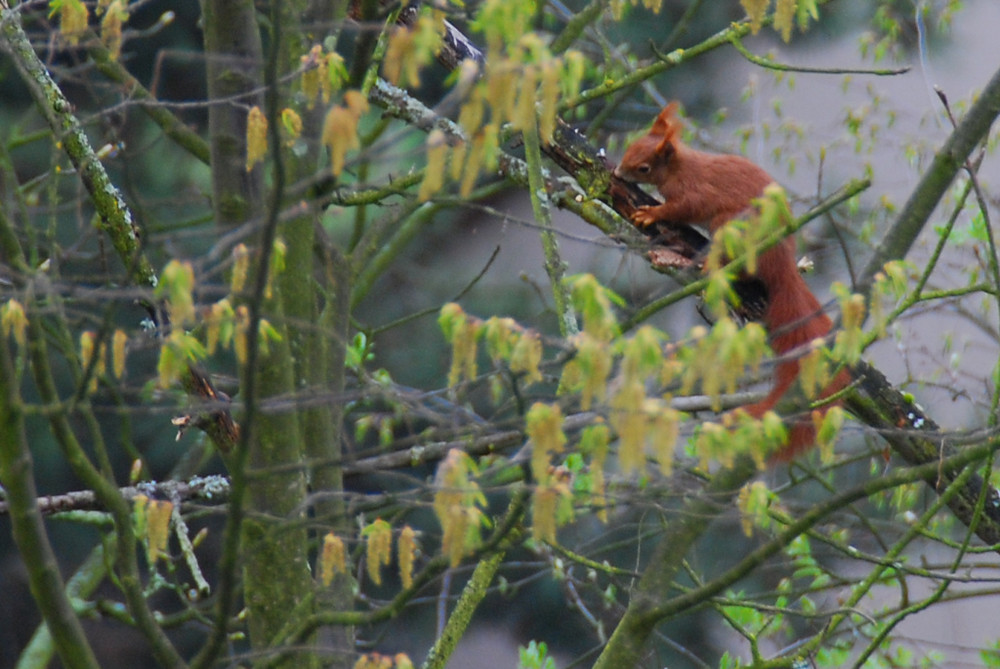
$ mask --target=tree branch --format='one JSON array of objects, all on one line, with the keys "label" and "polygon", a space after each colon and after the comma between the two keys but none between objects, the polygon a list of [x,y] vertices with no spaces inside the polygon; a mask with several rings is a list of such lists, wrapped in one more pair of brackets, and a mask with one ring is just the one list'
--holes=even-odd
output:
[{"label": "tree branch", "polygon": [[[223,503],[228,500],[230,483],[226,477],[217,475],[203,477],[195,477],[187,481],[144,482],[136,485],[119,489],[119,494],[125,499],[131,501],[139,494],[154,499],[167,499],[177,503],[192,501]],[[72,511],[107,510],[107,506],[101,502],[94,490],[82,490],[56,495],[45,496],[37,498],[37,504],[40,514],[47,515]],[[0,502],[0,516],[10,512],[9,502]]]},{"label": "tree branch", "polygon": [[[564,124],[559,124],[552,143],[545,147],[546,153],[575,178],[588,196],[609,201],[614,209],[626,219],[634,208],[646,203],[649,195],[630,184],[613,178],[603,151],[595,148],[581,135]],[[991,122],[1000,112],[1000,70],[934,160],[939,172],[946,165],[950,171],[947,181],[924,178],[909,201],[927,203],[918,191],[930,181],[943,192],[972,149],[988,131]],[[400,90],[382,85],[376,101],[384,104],[389,101],[400,116],[416,122],[419,127],[438,127],[461,138],[461,131],[455,124],[438,116]],[[912,466],[934,461],[940,456],[936,447],[925,448],[940,436],[933,422],[922,416],[923,431],[931,436],[916,440],[923,448],[915,448],[910,441],[893,436],[893,432],[883,432],[892,447]],[[874,404],[885,402],[886,411],[899,411],[905,398],[877,371],[866,365],[863,369],[866,393]],[[954,497],[949,506],[963,522],[971,523],[983,480],[974,476],[966,488]],[[887,415],[849,400],[847,407],[860,410],[855,415],[881,431],[895,426]],[[694,262],[701,248],[694,239],[686,236],[673,238],[667,247],[670,252]],[[855,193],[867,183],[863,181],[848,186],[797,220],[804,222],[842,201],[846,193]],[[898,223],[886,238],[907,238],[904,250],[889,242],[888,247],[905,252],[914,239],[902,232],[910,228],[902,224],[914,218],[901,214]],[[992,538],[999,528],[991,521],[978,524],[977,533],[988,544],[998,543]],[[869,279],[889,258],[877,262],[878,252],[863,276]],[[724,34],[727,41],[739,33],[726,30],[707,40],[711,45]],[[695,276],[678,277],[683,283],[698,284]],[[675,294],[684,296],[698,292],[690,286]],[[661,231],[684,230],[687,226],[662,226]],[[658,255],[654,247],[649,259],[655,266]],[[554,200],[563,205],[573,197]],[[508,158],[509,164],[518,165],[516,159]],[[923,215],[923,222],[931,214],[928,209]],[[630,323],[639,322],[634,315]]]},{"label": "tree branch", "polygon": [[209,164],[210,152],[208,143],[156,99],[154,95],[135,78],[120,61],[114,58],[99,38],[93,36],[88,41],[88,50],[98,70],[110,80],[123,86],[123,93],[132,99],[152,121],[158,125],[165,135],[204,164]]},{"label": "tree branch", "polygon": [[54,639],[57,652],[65,665],[74,669],[95,669],[99,666],[66,593],[54,552],[47,536],[37,498],[33,469],[33,462],[26,437],[16,374],[7,341],[0,340],[0,477],[11,512],[12,533],[27,571],[32,595]]},{"label": "tree branch", "polygon": [[870,293],[875,276],[888,261],[904,258],[958,172],[965,164],[974,147],[986,138],[992,124],[1000,113],[1000,69],[998,69],[978,97],[974,100],[967,113],[935,155],[930,166],[914,189],[897,217],[895,222],[882,240],[860,276],[857,290],[866,296]]},{"label": "tree branch", "polygon": [[[876,430],[890,445],[895,453],[912,466],[935,465],[954,458],[958,450],[956,446],[957,439],[943,434],[936,423],[909,397],[893,387],[882,373],[867,363],[859,363],[854,372],[856,378],[860,379],[860,393],[851,393],[846,399],[845,405],[860,420]],[[1000,545],[1000,491],[985,483],[981,476],[975,474],[948,502],[949,508],[966,527],[972,528],[986,545]],[[924,481],[935,491],[943,490],[953,481],[957,470],[928,470]],[[998,446],[996,434],[982,434],[977,440],[986,440],[987,446],[981,457],[994,453]],[[962,453],[972,450],[972,446],[963,446]],[[981,516],[976,510],[982,506]],[[980,501],[985,497],[985,507]]]},{"label": "tree branch", "polygon": [[130,210],[116,186],[111,181],[94,151],[80,123],[72,112],[73,108],[34,51],[21,25],[21,12],[7,8],[4,1],[5,8],[0,12],[0,28],[3,34],[2,48],[11,56],[15,66],[29,90],[36,105],[77,171],[97,212],[101,228],[109,237],[132,278],[140,285],[156,286],[156,276],[150,263],[141,252],[139,230]]},{"label": "tree branch", "polygon": [[[739,467],[716,474],[703,495],[689,501],[661,540],[626,613],[596,666],[603,668],[637,666],[645,641],[657,622],[686,600],[674,600],[661,605],[686,552],[723,508],[728,507],[734,494],[755,472],[748,462]],[[862,275],[862,286],[867,290],[874,275],[887,260],[903,256],[974,145],[981,141],[1000,108],[1000,75],[999,71],[939,155]],[[940,436],[932,422],[913,412],[901,412],[912,420],[907,424],[926,434],[914,436],[894,429],[883,433],[896,451],[915,468],[894,473],[902,480],[924,479],[935,491],[944,490],[964,466],[995,451],[995,440],[942,461],[940,451],[932,445],[930,433]],[[586,141],[561,124],[552,144],[544,150],[575,178],[589,197],[605,199],[626,218],[636,205],[610,175],[604,154],[587,146]],[[996,544],[1000,535],[1000,500],[994,489],[985,487],[980,476],[975,475],[950,493],[946,500],[953,513],[988,544]],[[878,429],[899,427],[889,419],[902,411],[902,395],[881,375],[865,365],[862,386],[868,398],[863,401],[857,391],[848,398],[848,405],[859,418]],[[621,79],[590,90],[562,104],[565,110],[641,81],[702,52],[742,37],[750,27],[739,23],[691,49],[670,54],[660,62]],[[834,504],[864,497],[877,487],[886,484],[884,479],[877,479],[831,500]],[[817,520],[807,515],[787,531],[788,540],[810,527]],[[671,250],[692,261],[696,255],[673,240]],[[773,544],[766,550],[777,551],[781,546]]]},{"label": "tree branch", "polygon": [[[126,268],[130,278],[138,285],[153,288],[157,285],[158,277],[142,250],[139,230],[131,211],[96,155],[79,121],[73,113],[73,106],[64,95],[34,51],[21,25],[19,11],[4,8],[0,13],[0,28],[5,38],[0,46],[10,54],[16,67],[53,134],[76,169],[96,210],[102,231],[110,238],[119,258]],[[221,452],[226,452],[235,441],[238,428],[226,409],[216,409],[209,414],[196,417],[193,422],[207,433]],[[197,366],[191,365],[184,381],[186,389],[193,396],[213,400],[220,399],[210,379]],[[161,305],[145,302],[152,318],[161,329],[167,327],[166,311]]]}]

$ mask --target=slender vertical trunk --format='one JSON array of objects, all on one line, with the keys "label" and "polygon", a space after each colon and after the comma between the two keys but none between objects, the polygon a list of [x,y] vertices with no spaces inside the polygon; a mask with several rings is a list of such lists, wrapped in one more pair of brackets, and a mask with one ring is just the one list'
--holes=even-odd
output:
[{"label": "slender vertical trunk", "polygon": [[[234,458],[234,462],[246,462],[247,508],[241,531],[245,604],[249,613],[250,642],[254,651],[264,653],[278,640],[282,629],[297,616],[309,614],[300,604],[311,600],[312,580],[309,568],[307,534],[301,522],[307,490],[304,468],[287,466],[304,463],[304,450],[298,419],[292,411],[250,411],[244,429],[249,434],[246,459]],[[208,60],[209,124],[211,139],[213,202],[217,225],[228,227],[266,219],[276,220],[276,212],[268,212],[263,202],[263,166],[246,171],[246,121],[248,109],[255,105],[263,107],[262,67],[265,59],[254,5],[251,0],[207,0],[203,3],[205,48]],[[295,367],[287,329],[280,283],[274,280],[271,297],[260,304],[260,314],[272,324],[282,337],[260,348],[258,359],[241,371],[241,391],[244,401],[265,408],[269,398],[287,396],[295,390]],[[257,245],[257,272],[267,271],[270,235]],[[288,654],[284,664],[302,667],[301,658]]]},{"label": "slender vertical trunk", "polygon": [[[311,491],[317,495],[310,508],[322,534],[331,530],[346,540],[354,528],[346,516],[343,494],[343,477],[340,465],[343,419],[344,362],[349,322],[349,300],[352,275],[347,258],[332,247],[318,254],[315,232],[317,212],[307,212],[284,223],[281,232],[287,248],[286,270],[280,278],[289,340],[294,361],[294,390],[308,398],[321,395],[329,401],[314,402],[298,413]],[[329,31],[335,31],[346,12],[346,4],[314,0],[295,0],[281,4],[284,36],[280,58],[280,71],[291,71],[298,67],[302,56]],[[330,667],[353,667],[354,636],[352,627],[339,627],[326,630],[320,642],[333,652],[326,657]],[[318,164],[322,164],[319,145],[311,141],[303,152],[287,155],[285,163],[288,180],[293,182],[312,177]],[[350,609],[353,601],[353,583],[349,575],[338,575],[330,586],[318,591],[318,602],[323,608]],[[318,103],[313,109],[299,108],[303,122],[302,136],[311,140],[319,137],[325,108]],[[317,544],[322,546],[322,536],[317,536]]]}]

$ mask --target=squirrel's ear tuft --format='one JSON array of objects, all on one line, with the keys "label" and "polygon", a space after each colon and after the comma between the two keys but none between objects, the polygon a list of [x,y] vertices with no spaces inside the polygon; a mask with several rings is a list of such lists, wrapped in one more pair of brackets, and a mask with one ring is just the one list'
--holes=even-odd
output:
[{"label": "squirrel's ear tuft", "polygon": [[676,145],[680,140],[681,125],[675,114],[678,107],[678,102],[673,101],[662,110],[655,121],[650,134],[660,135],[661,139],[657,145],[656,152],[663,157],[667,157],[676,150]]},{"label": "squirrel's ear tuft", "polygon": [[674,101],[665,106],[655,120],[650,132],[651,134],[664,135],[668,134],[671,128],[676,125],[675,117],[675,113],[678,107],[678,102]]},{"label": "squirrel's ear tuft", "polygon": [[663,154],[667,154],[676,150],[676,146],[680,141],[681,122],[676,118],[675,114],[678,107],[678,102],[673,101],[662,110],[654,122],[650,134],[658,135],[662,138],[657,147],[657,152]]}]

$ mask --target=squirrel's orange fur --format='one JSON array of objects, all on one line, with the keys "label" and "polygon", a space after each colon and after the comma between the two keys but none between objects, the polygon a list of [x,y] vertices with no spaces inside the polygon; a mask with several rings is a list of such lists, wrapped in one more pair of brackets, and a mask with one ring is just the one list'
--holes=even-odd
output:
[{"label": "squirrel's orange fur", "polygon": [[[655,185],[664,199],[663,204],[641,207],[633,215],[633,222],[644,227],[658,222],[701,225],[713,233],[732,219],[740,217],[773,180],[767,172],[742,156],[701,152],[686,146],[680,140],[680,124],[674,115],[677,105],[675,101],[661,111],[648,134],[628,146],[614,174],[625,180]],[[790,388],[799,375],[799,362],[793,351],[815,339],[828,335],[833,325],[799,273],[796,263],[794,240],[787,238],[758,257],[756,276],[765,286],[768,298],[762,321],[769,333],[772,351],[787,358],[776,364],[773,388],[764,399],[742,408],[757,419],[774,407]],[[785,461],[814,444],[816,435],[812,419],[799,419],[791,426],[787,443],[775,457]],[[851,379],[843,369],[820,394],[824,399],[845,387]]]}]

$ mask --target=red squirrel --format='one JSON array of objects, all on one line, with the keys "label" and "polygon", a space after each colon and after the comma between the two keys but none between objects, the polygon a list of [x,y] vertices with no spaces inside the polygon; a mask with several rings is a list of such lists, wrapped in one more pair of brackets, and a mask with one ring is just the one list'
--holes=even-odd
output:
[{"label": "red squirrel", "polygon": [[[632,216],[633,223],[643,227],[659,222],[700,225],[713,233],[732,219],[739,218],[774,180],[765,170],[742,156],[701,152],[684,145],[680,139],[680,122],[675,118],[676,102],[672,102],[660,112],[648,134],[629,145],[614,174],[624,180],[655,185],[665,201],[660,205],[640,207]],[[775,366],[773,387],[766,397],[741,409],[758,419],[775,406],[790,388],[799,375],[799,361],[792,351],[830,333],[832,324],[799,272],[796,262],[794,240],[787,238],[759,255],[755,277],[765,286],[768,298],[761,320],[769,333],[771,348],[779,356],[787,356]],[[815,444],[815,427],[810,417],[794,421],[789,430],[787,442],[774,457],[785,462]],[[822,399],[848,386],[850,375],[843,369],[819,395]]]}]

